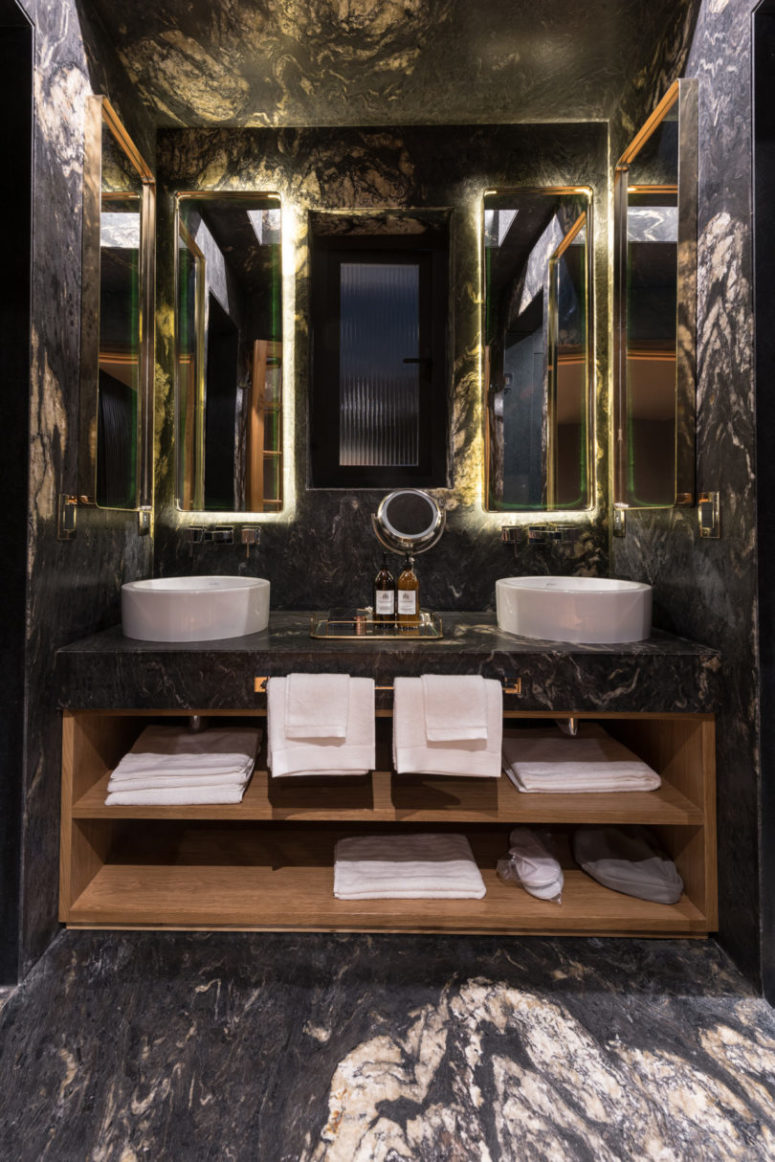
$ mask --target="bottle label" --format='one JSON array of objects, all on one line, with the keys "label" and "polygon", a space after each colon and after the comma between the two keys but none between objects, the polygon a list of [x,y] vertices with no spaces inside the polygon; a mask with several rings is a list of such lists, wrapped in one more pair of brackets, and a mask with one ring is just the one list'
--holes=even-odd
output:
[{"label": "bottle label", "polygon": [[417,613],[417,590],[410,590],[398,589],[398,615],[405,614],[413,615]]},{"label": "bottle label", "polygon": [[388,616],[393,616],[395,611],[395,592],[391,589],[385,590],[376,590],[374,611],[377,615]]}]

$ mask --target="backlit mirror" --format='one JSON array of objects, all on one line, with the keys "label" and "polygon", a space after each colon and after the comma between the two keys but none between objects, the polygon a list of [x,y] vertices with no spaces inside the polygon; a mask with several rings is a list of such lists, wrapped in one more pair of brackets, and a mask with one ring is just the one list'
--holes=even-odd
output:
[{"label": "backlit mirror", "polygon": [[615,406],[615,502],[622,507],[666,507],[694,502],[695,347],[696,337],[697,107],[695,81],[676,82],[620,159],[615,176],[616,243],[615,247],[616,377]]},{"label": "backlit mirror", "polygon": [[135,509],[150,503],[150,481],[153,285],[155,187],[153,175],[106,98],[90,98],[87,111],[84,198],[84,268],[81,383],[80,493],[83,500],[108,508]]},{"label": "backlit mirror", "polygon": [[237,512],[279,512],[282,507],[282,364],[281,209],[278,196],[261,194],[196,194],[178,194],[176,245],[176,450],[177,496],[180,509]]},{"label": "backlit mirror", "polygon": [[486,508],[496,511],[587,509],[591,503],[590,463],[591,351],[591,194],[586,188],[524,189],[486,193],[484,200],[484,264],[483,381],[486,389],[485,434]]}]

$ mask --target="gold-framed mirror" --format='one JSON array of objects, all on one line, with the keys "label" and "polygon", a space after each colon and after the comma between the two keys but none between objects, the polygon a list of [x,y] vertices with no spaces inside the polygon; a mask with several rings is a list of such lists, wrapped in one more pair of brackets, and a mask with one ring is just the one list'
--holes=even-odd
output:
[{"label": "gold-framed mirror", "polygon": [[483,210],[483,381],[485,392],[485,508],[493,512],[587,510],[593,502],[592,413],[594,366],[592,347],[592,194],[587,187],[537,187],[485,192]]},{"label": "gold-framed mirror", "polygon": [[175,313],[176,379],[176,497],[179,510],[242,513],[279,513],[283,506],[282,209],[278,194],[198,191],[176,194]]},{"label": "gold-framed mirror", "polygon": [[152,407],[155,215],[155,177],[107,98],[95,95],[87,100],[85,130],[83,221],[83,270],[80,397],[79,500],[109,509],[137,510],[151,505],[153,411]]},{"label": "gold-framed mirror", "polygon": [[617,162],[614,188],[615,212],[614,287],[615,292],[614,503],[620,508],[654,508],[693,504],[695,491],[695,425],[697,253],[697,83],[692,79],[675,82]]}]

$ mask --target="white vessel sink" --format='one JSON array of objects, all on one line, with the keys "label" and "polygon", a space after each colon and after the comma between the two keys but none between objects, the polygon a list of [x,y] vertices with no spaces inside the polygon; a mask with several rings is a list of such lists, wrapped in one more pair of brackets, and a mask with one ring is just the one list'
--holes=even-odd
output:
[{"label": "white vessel sink", "polygon": [[644,583],[601,578],[528,576],[503,578],[495,582],[497,623],[500,629],[526,637],[587,644],[605,643],[612,644],[639,641],[649,637],[651,626],[652,586]]},{"label": "white vessel sink", "polygon": [[150,641],[179,642],[211,640],[243,636],[263,630],[268,625],[270,582],[262,578],[219,576],[199,576],[142,580],[122,584],[122,625],[125,636]]}]

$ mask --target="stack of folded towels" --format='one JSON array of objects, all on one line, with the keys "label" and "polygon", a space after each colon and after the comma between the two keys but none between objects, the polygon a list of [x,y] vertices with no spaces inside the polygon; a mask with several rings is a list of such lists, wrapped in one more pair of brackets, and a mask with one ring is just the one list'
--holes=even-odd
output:
[{"label": "stack of folded towels", "polygon": [[352,677],[348,675],[295,673],[286,677],[270,678],[268,683],[267,716],[268,739],[267,761],[272,777],[316,775],[364,775],[375,767],[374,679]]},{"label": "stack of folded towels", "polygon": [[205,730],[198,734],[173,726],[149,726],[144,730],[127,755],[122,758],[110,776],[106,805],[167,805],[240,803],[252,772],[262,733],[260,729],[244,727]]},{"label": "stack of folded towels", "polygon": [[660,776],[625,746],[613,738],[598,724],[584,722],[576,737],[563,736],[554,726],[548,730],[524,728],[506,731],[503,743],[503,760],[506,773],[521,792],[575,793],[654,790],[661,785]]},{"label": "stack of folded towels", "polygon": [[487,892],[466,836],[459,834],[418,834],[414,835],[386,835],[351,837],[338,841],[335,848],[334,887],[335,897],[343,900],[428,898],[435,899],[483,898]]},{"label": "stack of folded towels", "polygon": [[460,776],[499,777],[501,772],[502,712],[502,686],[500,682],[475,675],[424,675],[419,678],[397,677],[394,683],[393,738],[393,759],[396,772]]}]

